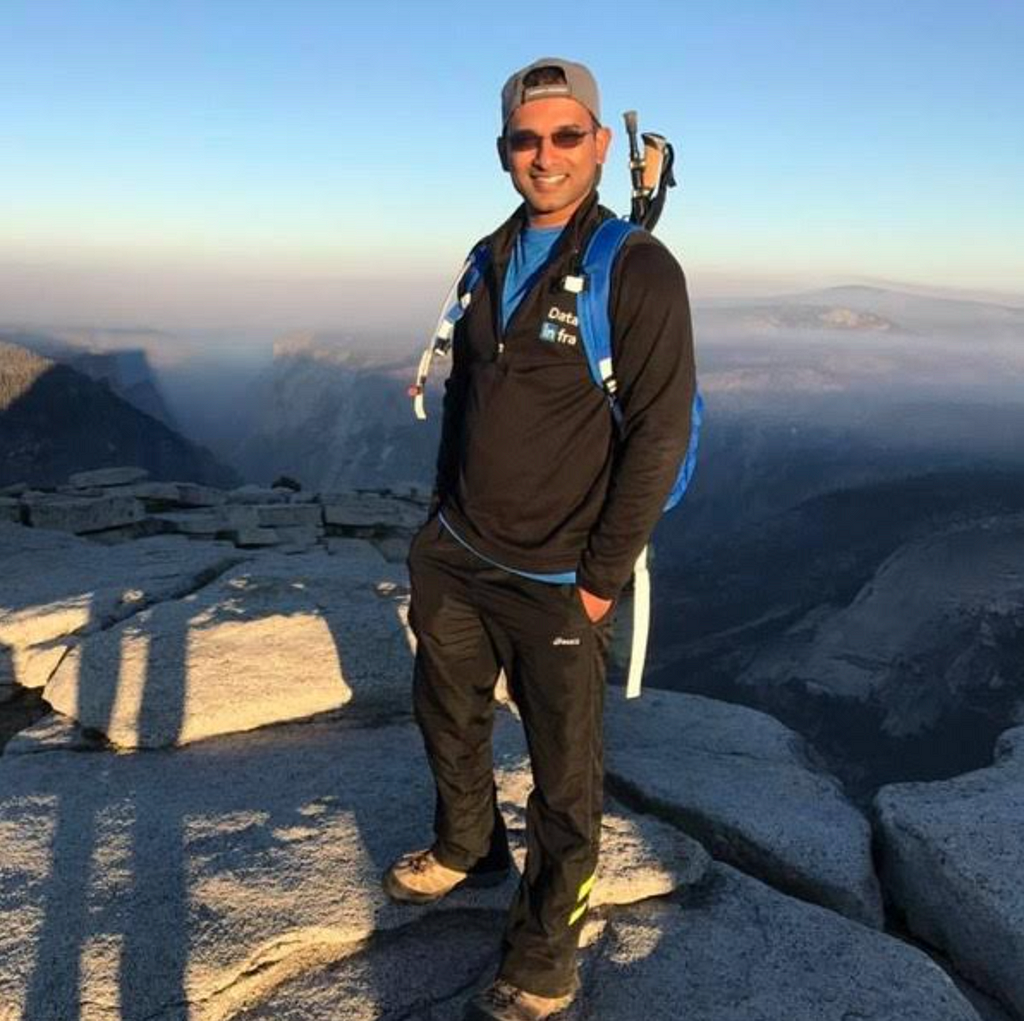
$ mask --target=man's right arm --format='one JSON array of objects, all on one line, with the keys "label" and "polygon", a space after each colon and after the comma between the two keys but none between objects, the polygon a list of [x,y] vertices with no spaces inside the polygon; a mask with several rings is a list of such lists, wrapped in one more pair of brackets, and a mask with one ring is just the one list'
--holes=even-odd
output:
[{"label": "man's right arm", "polygon": [[688,447],[691,410],[696,386],[691,317],[684,274],[675,259],[661,243],[643,241],[625,248],[613,281],[613,346],[622,422],[618,432],[613,470],[601,514],[591,531],[578,568],[579,586],[600,600],[614,599],[628,579],[636,560],[656,524]]}]

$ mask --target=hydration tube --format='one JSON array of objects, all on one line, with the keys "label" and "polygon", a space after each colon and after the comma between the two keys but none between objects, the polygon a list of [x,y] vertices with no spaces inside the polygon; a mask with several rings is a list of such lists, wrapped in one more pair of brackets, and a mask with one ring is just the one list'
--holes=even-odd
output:
[{"label": "hydration tube", "polygon": [[424,400],[425,389],[434,355],[447,356],[450,352],[455,323],[468,303],[468,294],[460,300],[458,294],[460,284],[473,263],[472,255],[463,265],[450,287],[440,311],[431,344],[424,350],[420,358],[414,383],[408,387],[407,393],[413,400],[415,417],[421,421],[427,419]]}]

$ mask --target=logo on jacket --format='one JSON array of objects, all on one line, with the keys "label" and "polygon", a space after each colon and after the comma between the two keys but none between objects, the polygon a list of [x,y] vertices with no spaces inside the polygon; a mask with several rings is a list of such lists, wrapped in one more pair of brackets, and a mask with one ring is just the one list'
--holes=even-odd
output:
[{"label": "logo on jacket", "polygon": [[552,306],[548,313],[546,321],[542,324],[539,339],[543,341],[573,346],[577,344],[577,336],[563,328],[562,323],[574,326],[578,326],[578,319],[574,314],[561,310],[556,306]]}]

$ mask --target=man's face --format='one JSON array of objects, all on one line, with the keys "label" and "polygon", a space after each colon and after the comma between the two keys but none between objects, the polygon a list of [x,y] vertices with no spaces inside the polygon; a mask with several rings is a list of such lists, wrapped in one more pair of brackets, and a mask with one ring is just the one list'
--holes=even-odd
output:
[{"label": "man's face", "polygon": [[[540,227],[555,226],[567,222],[595,185],[598,167],[604,160],[611,138],[611,131],[606,128],[594,129],[590,112],[573,98],[553,97],[528,102],[519,107],[510,119],[501,142],[514,187],[525,200],[532,225]],[[578,143],[570,147],[555,145],[553,135],[564,141],[577,137]]]}]

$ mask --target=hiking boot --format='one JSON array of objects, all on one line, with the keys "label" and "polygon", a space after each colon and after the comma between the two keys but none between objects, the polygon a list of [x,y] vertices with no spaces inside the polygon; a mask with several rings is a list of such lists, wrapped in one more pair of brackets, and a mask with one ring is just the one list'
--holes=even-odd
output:
[{"label": "hiking boot", "polygon": [[498,885],[508,877],[508,867],[492,871],[469,872],[450,869],[439,862],[434,855],[432,848],[406,854],[396,861],[384,874],[382,884],[386,893],[395,901],[412,904],[425,904],[439,900],[459,886],[474,887],[488,887]]},{"label": "hiking boot", "polygon": [[573,1003],[578,985],[578,980],[572,992],[560,997],[544,997],[530,993],[502,979],[498,979],[471,999],[463,1016],[463,1021],[543,1021],[554,1018]]}]

